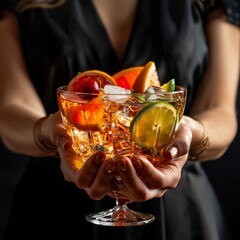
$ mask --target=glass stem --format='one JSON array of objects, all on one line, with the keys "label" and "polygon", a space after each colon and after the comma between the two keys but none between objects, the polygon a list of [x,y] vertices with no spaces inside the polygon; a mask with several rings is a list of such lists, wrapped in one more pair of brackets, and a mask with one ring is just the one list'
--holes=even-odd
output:
[{"label": "glass stem", "polygon": [[118,206],[122,206],[127,204],[128,200],[129,199],[122,199],[116,198],[116,203]]}]

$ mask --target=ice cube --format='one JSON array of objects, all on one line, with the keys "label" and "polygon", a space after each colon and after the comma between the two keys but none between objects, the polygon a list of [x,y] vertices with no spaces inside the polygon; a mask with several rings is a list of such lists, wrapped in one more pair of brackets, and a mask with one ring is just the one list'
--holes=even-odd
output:
[{"label": "ice cube", "polygon": [[131,91],[128,89],[123,88],[119,86],[109,85],[105,85],[104,88],[104,93],[109,94],[131,94]]},{"label": "ice cube", "polygon": [[160,87],[154,86],[152,86],[148,88],[145,92],[146,93],[164,93],[167,91],[165,90]]},{"label": "ice cube", "polygon": [[172,94],[168,92],[160,87],[153,86],[151,87],[150,87],[145,91],[146,95],[146,100],[149,101],[170,101],[172,97]]},{"label": "ice cube", "polygon": [[126,89],[118,86],[109,85],[105,85],[103,90],[104,90],[105,95],[106,93],[105,99],[115,102],[122,103],[126,101],[129,97],[131,94],[131,90]]}]

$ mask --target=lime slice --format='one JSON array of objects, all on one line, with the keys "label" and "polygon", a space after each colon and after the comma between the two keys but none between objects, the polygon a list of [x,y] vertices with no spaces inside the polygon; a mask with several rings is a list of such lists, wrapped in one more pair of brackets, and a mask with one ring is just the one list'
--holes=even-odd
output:
[{"label": "lime slice", "polygon": [[161,86],[161,88],[169,92],[173,92],[175,89],[175,79],[171,79],[171,80]]},{"label": "lime slice", "polygon": [[165,102],[154,102],[156,103],[151,103],[139,111],[131,122],[130,129],[133,143],[134,142],[139,146],[145,148],[162,148],[170,139],[175,129],[178,122],[179,116],[178,118],[178,113],[175,107],[169,103]]}]

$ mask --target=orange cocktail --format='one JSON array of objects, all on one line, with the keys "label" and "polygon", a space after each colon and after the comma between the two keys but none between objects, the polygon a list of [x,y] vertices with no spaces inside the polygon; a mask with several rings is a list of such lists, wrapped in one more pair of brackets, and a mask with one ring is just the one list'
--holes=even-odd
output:
[{"label": "orange cocktail", "polygon": [[171,92],[160,91],[155,93],[134,94],[129,91],[122,93],[112,94],[115,88],[118,93],[119,90],[116,86],[106,86],[104,89],[110,88],[109,93],[102,91],[98,94],[89,94],[77,92],[67,91],[65,86],[58,89],[58,100],[63,119],[63,122],[73,142],[73,149],[81,158],[83,162],[96,151],[101,150],[105,152],[109,158],[119,154],[130,156],[132,153],[137,152],[141,154],[146,155],[149,160],[154,161],[161,157],[161,151],[168,142],[175,130],[184,110],[186,93],[183,88],[176,87],[177,91]]},{"label": "orange cocktail", "polygon": [[[119,75],[115,75],[116,79],[103,72],[95,70],[86,71],[73,79],[67,86],[59,87],[57,91],[58,102],[64,125],[73,142],[72,146],[74,150],[79,156],[82,162],[81,165],[95,152],[100,150],[106,153],[107,159],[116,157],[118,155],[124,155],[130,157],[134,154],[139,154],[145,156],[148,160],[154,164],[162,160],[163,156],[162,153],[166,145],[173,136],[183,115],[186,101],[186,88],[175,85],[175,81],[171,80],[167,83],[161,86],[156,77],[155,65],[151,62],[140,68],[132,84],[133,89],[124,88],[125,81],[119,81]],[[87,220],[95,224],[107,226],[133,226],[147,224],[154,220],[154,216],[150,214],[137,212],[129,209],[126,204],[128,199],[117,199],[115,207],[111,209],[97,213],[93,213],[86,216]],[[118,170],[114,173],[118,177]],[[127,74],[124,70],[122,73]]]}]

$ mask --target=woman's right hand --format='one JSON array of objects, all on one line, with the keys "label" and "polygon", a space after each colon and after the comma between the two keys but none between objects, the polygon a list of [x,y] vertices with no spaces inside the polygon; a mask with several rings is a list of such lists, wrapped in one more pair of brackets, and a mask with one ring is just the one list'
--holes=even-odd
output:
[{"label": "woman's right hand", "polygon": [[59,153],[61,160],[61,169],[64,176],[65,180],[75,183],[77,187],[86,191],[90,198],[97,200],[101,199],[105,196],[110,194],[110,187],[112,183],[114,174],[116,167],[116,161],[112,159],[108,159],[106,162],[106,156],[104,152],[100,151],[95,153],[88,158],[84,164],[83,163],[80,157],[76,154],[72,148],[66,149],[59,147]]},{"label": "woman's right hand", "polygon": [[42,135],[41,137],[45,140],[47,144],[57,146],[58,151],[60,159],[60,167],[63,174],[65,180],[75,183],[78,187],[85,190],[91,198],[96,199],[100,199],[104,197],[109,191],[109,187],[111,184],[112,178],[114,174],[114,170],[116,167],[116,162],[111,159],[106,160],[106,156],[102,151],[97,152],[90,156],[88,160],[84,163],[78,155],[74,151],[71,146],[72,146],[72,142],[71,138],[68,134],[63,124],[60,112],[56,112],[48,117],[42,122],[41,131]]}]

